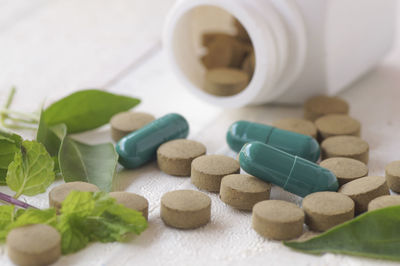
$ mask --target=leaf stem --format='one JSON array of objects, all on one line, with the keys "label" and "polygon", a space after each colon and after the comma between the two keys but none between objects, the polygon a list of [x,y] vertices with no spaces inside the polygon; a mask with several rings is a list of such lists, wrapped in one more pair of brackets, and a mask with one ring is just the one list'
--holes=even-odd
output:
[{"label": "leaf stem", "polygon": [[3,108],[1,109],[0,110],[0,114],[6,118],[10,118],[9,115],[12,115],[19,116],[21,120],[22,119],[26,121],[29,121],[38,123],[39,121],[39,119],[37,115],[29,113],[25,113],[12,110],[11,110],[7,108]]},{"label": "leaf stem", "polygon": [[10,196],[4,193],[0,192],[0,200],[14,205],[23,208],[32,208],[37,209],[37,208],[24,202]]}]

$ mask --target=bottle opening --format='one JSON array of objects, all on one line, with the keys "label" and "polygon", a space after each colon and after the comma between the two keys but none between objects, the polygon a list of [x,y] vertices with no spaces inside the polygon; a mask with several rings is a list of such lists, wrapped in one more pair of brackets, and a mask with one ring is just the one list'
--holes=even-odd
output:
[{"label": "bottle opening", "polygon": [[253,44],[246,30],[240,22],[231,13],[217,6],[205,5],[194,7],[186,12],[182,16],[177,22],[172,38],[174,55],[177,61],[178,66],[189,81],[204,92],[211,95],[222,97],[227,97],[236,95],[243,91],[248,86],[252,79],[256,62]]}]

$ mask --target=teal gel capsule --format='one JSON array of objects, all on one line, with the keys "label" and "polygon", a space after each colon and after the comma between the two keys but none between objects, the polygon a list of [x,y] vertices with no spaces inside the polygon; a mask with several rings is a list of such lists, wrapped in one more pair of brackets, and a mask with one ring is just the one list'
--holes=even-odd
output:
[{"label": "teal gel capsule", "polygon": [[116,145],[116,150],[119,155],[119,163],[126,168],[132,169],[140,166],[147,162],[156,158],[156,152],[159,146],[165,142],[175,139],[186,138],[189,132],[189,125],[185,118],[178,114],[172,113],[164,116],[146,125],[142,128],[122,138]]},{"label": "teal gel capsule", "polygon": [[338,187],[338,182],[336,176],[330,171],[316,164],[297,156],[294,156],[271,146],[260,142],[252,142],[245,145],[239,153],[239,160],[241,168],[248,173],[258,178],[281,187],[286,190],[302,197],[314,192],[323,191],[337,191]]},{"label": "teal gel capsule", "polygon": [[320,148],[318,142],[313,138],[309,136],[297,133],[276,128],[268,125],[250,122],[248,121],[238,121],[231,125],[227,133],[227,142],[231,149],[237,152],[240,151],[244,144],[254,141],[259,141],[296,156],[299,156],[310,161],[315,162],[319,159],[320,153]]}]

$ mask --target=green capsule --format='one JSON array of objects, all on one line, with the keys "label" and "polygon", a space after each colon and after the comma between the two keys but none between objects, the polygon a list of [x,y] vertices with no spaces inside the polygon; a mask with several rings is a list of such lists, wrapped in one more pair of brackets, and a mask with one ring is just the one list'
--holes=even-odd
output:
[{"label": "green capsule", "polygon": [[248,173],[258,178],[281,187],[286,190],[302,197],[314,192],[323,191],[337,191],[338,187],[338,182],[336,176],[330,171],[316,164],[297,156],[294,156],[271,146],[260,142],[251,142],[244,145],[239,154],[239,160],[241,168]]},{"label": "green capsule", "polygon": [[119,155],[119,163],[126,168],[135,168],[140,166],[147,162],[156,159],[156,152],[159,146],[165,142],[175,139],[186,138],[189,132],[189,127],[188,123],[184,117],[178,114],[172,113],[173,114],[168,114],[146,125],[142,128],[122,138],[116,145],[116,150]]},{"label": "green capsule", "polygon": [[259,141],[279,149],[293,155],[302,157],[303,158],[315,162],[319,159],[320,153],[320,148],[318,142],[313,138],[309,136],[297,133],[276,128],[268,125],[250,122],[248,121],[238,121],[231,125],[227,133],[227,142],[231,149],[237,152],[240,151],[244,144],[254,141]]}]

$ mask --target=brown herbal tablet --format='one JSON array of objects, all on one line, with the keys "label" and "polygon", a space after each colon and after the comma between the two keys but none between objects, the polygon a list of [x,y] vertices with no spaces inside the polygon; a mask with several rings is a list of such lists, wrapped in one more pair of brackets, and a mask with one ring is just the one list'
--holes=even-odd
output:
[{"label": "brown herbal tablet", "polygon": [[400,161],[396,161],[389,163],[385,168],[385,172],[386,178],[389,188],[393,191],[397,193],[400,193]]},{"label": "brown herbal tablet", "polygon": [[351,219],[354,217],[354,212],[355,204],[351,198],[341,193],[324,191],[325,192],[318,192],[307,195],[303,200],[302,206],[306,216],[305,220],[310,230],[317,231],[325,231],[335,226]]},{"label": "brown herbal tablet", "polygon": [[192,229],[197,228],[206,224],[210,221],[211,211],[211,198],[202,192],[191,190],[176,190],[164,194],[161,199],[161,218],[166,225],[176,228],[183,229]]},{"label": "brown herbal tablet", "polygon": [[353,159],[349,158],[339,157],[335,157],[324,160],[320,164],[320,166],[325,168],[329,170],[335,174],[338,180],[340,186],[344,184],[359,178],[364,177],[368,175],[368,168],[366,164],[358,160]]},{"label": "brown herbal tablet", "polygon": [[384,195],[386,196],[381,196],[374,199],[368,204],[368,211],[372,211],[378,209],[385,208],[387,207],[400,205],[400,196],[398,195]]},{"label": "brown herbal tablet", "polygon": [[42,224],[36,224],[15,228],[8,234],[6,242],[8,255],[12,262],[18,265],[26,266],[49,265],[57,261],[61,255],[61,237],[59,232],[54,228],[48,225]]},{"label": "brown herbal tablet", "polygon": [[367,142],[358,137],[352,136],[334,136],[336,137],[331,137],[324,140],[321,144],[322,155],[322,159],[330,158],[335,157],[341,157],[352,158],[360,161],[367,164],[369,159],[369,146]]},{"label": "brown herbal tablet", "polygon": [[147,113],[137,112],[123,112],[117,114],[112,117],[110,121],[111,129],[111,135],[113,140],[117,142],[123,137],[141,128],[156,119],[153,115]]},{"label": "brown herbal tablet", "polygon": [[147,221],[148,219],[148,208],[149,204],[147,199],[140,195],[134,193],[126,192],[111,192],[109,193],[110,197],[115,198],[117,203],[123,205],[128,208],[141,212],[143,216]]},{"label": "brown herbal tablet", "polygon": [[236,94],[240,92],[248,85],[249,79],[248,74],[244,71],[232,68],[217,68],[207,71],[205,77],[205,81],[204,90],[209,93],[218,96],[231,96]]},{"label": "brown herbal tablet", "polygon": [[202,58],[202,62],[204,66],[208,69],[218,68],[222,67],[226,67],[239,68],[242,64],[246,56],[250,53],[251,49],[251,45],[243,43],[239,41],[235,38],[226,34],[215,35],[214,37],[207,46],[208,50],[207,54]]},{"label": "brown herbal tablet", "polygon": [[221,184],[220,193],[220,197],[222,201],[231,206],[238,209],[243,210],[251,211],[254,205],[258,202],[269,199],[270,194],[271,186],[270,184],[258,179],[253,176],[242,174],[234,174],[223,177]]},{"label": "brown herbal tablet", "polygon": [[240,40],[244,42],[251,42],[251,40],[248,34],[248,33],[241,23],[236,19],[234,19],[233,24],[236,29],[236,37]]},{"label": "brown herbal tablet", "polygon": [[390,194],[386,181],[384,177],[374,176],[368,176],[366,177],[360,178],[345,184],[341,188],[340,186],[339,192],[344,194],[352,198],[355,203],[355,213],[358,214],[367,211],[369,202],[374,199],[381,196]]},{"label": "brown herbal tablet", "polygon": [[325,139],[329,137],[343,135],[356,136],[360,136],[361,126],[360,122],[353,118],[347,115],[336,114],[328,115],[319,118],[314,122],[322,139]]},{"label": "brown herbal tablet", "polygon": [[202,45],[206,47],[208,47],[214,42],[219,39],[219,40],[223,40],[225,39],[233,42],[236,41],[235,37],[229,34],[220,32],[207,32],[203,34],[202,35]]},{"label": "brown herbal tablet", "polygon": [[320,95],[309,99],[304,105],[304,117],[309,120],[314,121],[320,117],[325,115],[332,114],[349,114],[349,107],[348,103],[344,100],[338,97],[333,97]]},{"label": "brown herbal tablet", "polygon": [[61,207],[62,203],[71,191],[81,191],[96,192],[101,190],[95,185],[89,183],[77,181],[78,182],[71,182],[62,184],[53,188],[49,193],[49,203],[50,207],[54,207],[58,210],[62,208]]},{"label": "brown herbal tablet", "polygon": [[241,67],[244,72],[248,73],[250,79],[253,75],[255,70],[255,55],[254,51],[250,51],[252,52],[248,55],[246,57],[243,62],[242,67]]},{"label": "brown herbal tablet", "polygon": [[219,192],[222,178],[227,175],[234,174],[239,174],[240,170],[239,162],[232,158],[227,156],[221,155],[204,155],[193,160],[191,168],[191,181],[194,185],[200,189],[205,190],[212,192]]},{"label": "brown herbal tablet", "polygon": [[303,232],[303,226],[305,215],[302,209],[292,203],[279,200],[265,200],[254,205],[252,215],[252,226],[255,231],[264,237],[277,240],[290,240],[299,237]]},{"label": "brown herbal tablet", "polygon": [[314,138],[318,137],[317,136],[317,131],[316,127],[313,122],[312,122],[308,120],[296,118],[288,118],[279,120],[273,122],[273,126],[282,129],[310,136]]},{"label": "brown herbal tablet", "polygon": [[178,139],[176,140],[168,141],[160,146],[157,151],[157,162],[159,167],[161,171],[170,175],[179,176],[190,176],[191,172],[191,164],[194,159],[205,154],[206,152],[206,148],[203,144],[196,141],[184,139]]}]

